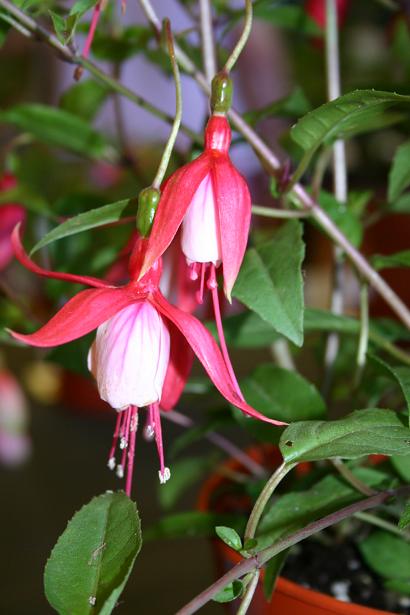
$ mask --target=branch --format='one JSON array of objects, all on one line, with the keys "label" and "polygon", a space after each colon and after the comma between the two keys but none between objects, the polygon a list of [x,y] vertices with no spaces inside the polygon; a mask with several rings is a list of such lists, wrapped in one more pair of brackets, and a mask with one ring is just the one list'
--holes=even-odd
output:
[{"label": "branch", "polygon": [[382,504],[391,497],[410,495],[410,486],[404,486],[393,490],[386,490],[348,506],[309,524],[304,528],[264,549],[254,556],[239,563],[178,611],[176,615],[192,615],[208,602],[221,590],[230,583],[252,571],[260,568],[267,562],[279,553],[316,533],[325,529],[355,514]]},{"label": "branch", "polygon": [[212,12],[210,0],[199,0],[201,33],[202,51],[203,64],[204,70],[209,85],[217,71],[216,64],[215,50],[213,33],[212,16]]}]

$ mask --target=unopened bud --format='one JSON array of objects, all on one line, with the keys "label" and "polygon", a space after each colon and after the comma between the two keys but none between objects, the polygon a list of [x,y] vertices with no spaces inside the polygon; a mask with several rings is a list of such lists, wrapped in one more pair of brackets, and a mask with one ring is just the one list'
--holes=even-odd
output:
[{"label": "unopened bud", "polygon": [[221,114],[225,115],[229,110],[232,104],[233,84],[229,76],[224,71],[216,74],[212,81],[212,90],[210,102],[211,110],[213,114]]},{"label": "unopened bud", "polygon": [[142,237],[147,237],[150,233],[160,198],[160,194],[158,190],[152,187],[150,187],[142,190],[139,195],[138,199],[137,228]]}]

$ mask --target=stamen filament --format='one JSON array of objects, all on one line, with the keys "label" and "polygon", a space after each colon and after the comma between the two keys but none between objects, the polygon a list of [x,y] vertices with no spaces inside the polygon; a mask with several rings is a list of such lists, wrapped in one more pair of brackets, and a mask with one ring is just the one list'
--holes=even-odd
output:
[{"label": "stamen filament", "polygon": [[126,487],[125,492],[130,498],[131,494],[133,473],[135,452],[136,434],[138,426],[138,408],[135,406],[131,406],[130,411],[130,421],[129,442],[128,459],[128,463],[126,483]]},{"label": "stamen filament", "polygon": [[88,58],[95,33],[101,13],[102,3],[101,1],[95,5],[92,16],[90,26],[85,43],[82,54],[84,58]]}]

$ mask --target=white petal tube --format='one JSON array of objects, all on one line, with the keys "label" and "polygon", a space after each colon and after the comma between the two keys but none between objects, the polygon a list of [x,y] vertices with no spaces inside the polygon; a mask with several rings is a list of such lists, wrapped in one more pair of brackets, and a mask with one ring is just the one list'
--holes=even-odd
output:
[{"label": "white petal tube", "polygon": [[198,187],[184,217],[182,231],[182,250],[189,261],[203,263],[212,262],[216,263],[221,260],[220,234],[214,192],[210,173],[202,181]]},{"label": "white petal tube", "polygon": [[170,345],[169,332],[161,316],[153,306],[146,301],[140,301],[125,308],[98,328],[95,341],[91,347],[88,358],[88,367],[96,379],[100,396],[114,408],[119,410],[130,405],[142,407],[161,400],[162,389],[169,361]]}]

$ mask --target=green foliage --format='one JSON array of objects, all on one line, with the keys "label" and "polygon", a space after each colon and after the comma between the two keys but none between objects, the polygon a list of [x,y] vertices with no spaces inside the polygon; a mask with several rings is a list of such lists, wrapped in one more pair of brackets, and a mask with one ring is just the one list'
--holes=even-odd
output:
[{"label": "green foliage", "polygon": [[410,185],[410,164],[409,160],[410,156],[410,143],[409,141],[402,144],[397,150],[392,163],[389,175],[388,192],[388,199],[390,203],[396,202],[406,188]]},{"label": "green foliage", "polygon": [[276,26],[290,30],[294,30],[299,34],[311,35],[320,37],[323,33],[316,23],[308,15],[303,6],[291,5],[284,6],[284,2],[268,0],[257,0],[254,4],[254,16],[269,22]]},{"label": "green foliage", "polygon": [[257,313],[261,318],[270,323],[277,332],[283,335],[300,347],[303,342],[303,281],[301,268],[304,256],[304,244],[302,238],[302,226],[298,221],[292,220],[282,226],[273,236],[271,240],[248,250],[245,256],[241,270],[233,290],[233,295],[248,307]]},{"label": "green foliage", "polygon": [[240,551],[242,548],[242,541],[238,533],[232,528],[224,526],[218,526],[214,528],[218,537],[225,543],[230,547],[236,551]]},{"label": "green foliage", "polygon": [[159,486],[159,499],[162,507],[166,510],[171,509],[185,491],[202,480],[206,472],[210,470],[215,465],[215,458],[190,457],[186,457],[172,463],[172,479],[165,484]]},{"label": "green foliage", "polygon": [[213,601],[221,603],[225,603],[230,602],[240,597],[243,593],[243,584],[240,580],[236,580],[230,583],[219,592],[212,597]]},{"label": "green foliage", "polygon": [[92,121],[107,98],[109,91],[107,86],[91,79],[85,79],[80,82],[75,84],[65,91],[61,97],[59,105],[62,109],[87,121]]},{"label": "green foliage", "polygon": [[410,503],[408,503],[404,511],[401,516],[399,521],[398,526],[401,529],[406,529],[410,524]]},{"label": "green foliage", "polygon": [[267,118],[278,116],[297,118],[307,113],[310,109],[310,105],[306,97],[301,88],[296,87],[289,95],[273,102],[258,109],[247,112],[244,116],[247,122],[253,125]]},{"label": "green foliage", "polygon": [[67,15],[63,16],[53,11],[49,11],[52,20],[56,35],[60,42],[65,45],[71,42],[76,31],[80,19],[85,13],[96,5],[98,0],[79,0],[74,3]]},{"label": "green foliage", "polygon": [[216,526],[225,526],[234,528],[239,534],[245,529],[246,517],[236,514],[220,514],[209,512],[190,511],[166,516],[156,523],[145,530],[144,537],[145,540],[165,538],[169,539],[194,537],[214,537]]},{"label": "green foliage", "polygon": [[372,260],[372,264],[375,269],[379,270],[387,268],[403,268],[410,267],[410,250],[406,250],[389,255],[374,255],[371,260]]},{"label": "green foliage", "polygon": [[375,409],[356,410],[346,417],[335,421],[302,421],[289,426],[282,434],[279,446],[282,454],[287,463],[306,461],[316,461],[332,457],[353,458],[371,454],[398,455],[410,455],[410,430],[404,426],[404,419],[400,416],[389,410],[375,408]]},{"label": "green foliage", "polygon": [[266,600],[270,601],[273,593],[275,589],[277,581],[279,577],[281,571],[285,563],[286,558],[290,550],[286,549],[268,561],[269,562],[265,565],[263,581],[263,589]]},{"label": "green foliage", "polygon": [[388,532],[382,531],[376,531],[358,544],[359,549],[368,566],[387,581],[387,587],[400,591],[404,589],[404,593],[409,594],[410,564],[410,544],[393,535]]},{"label": "green foliage", "polygon": [[338,227],[354,246],[359,247],[362,241],[363,229],[360,221],[355,213],[349,209],[347,205],[339,202],[333,195],[323,190],[322,190],[319,197],[319,203],[324,210]]},{"label": "green foliage", "polygon": [[113,610],[130,574],[136,557],[141,547],[141,535],[140,522],[135,504],[123,493],[107,493],[94,498],[74,515],[54,548],[46,565],[44,579],[46,596],[53,608],[61,615],[86,615],[90,613],[109,615]]},{"label": "green foliage", "polygon": [[110,149],[105,138],[82,119],[67,111],[49,106],[37,104],[21,104],[0,113],[0,121],[14,125],[21,131],[27,132],[40,141],[49,145],[61,148],[90,158],[103,159],[110,156]]},{"label": "green foliage", "polygon": [[375,358],[379,364],[383,366],[395,379],[398,383],[401,388],[402,392],[405,399],[410,421],[410,367],[406,366],[392,366],[378,358]]}]

